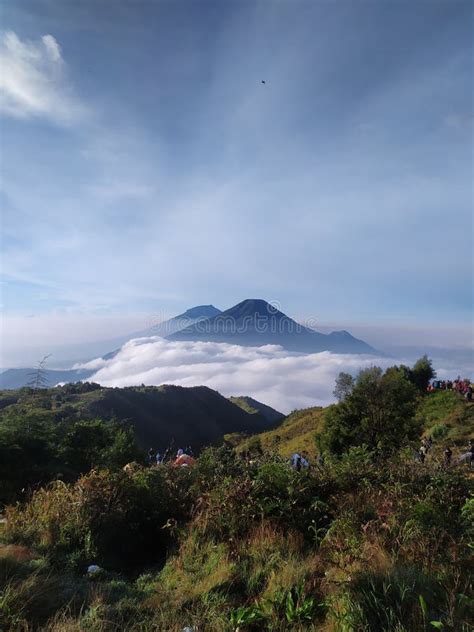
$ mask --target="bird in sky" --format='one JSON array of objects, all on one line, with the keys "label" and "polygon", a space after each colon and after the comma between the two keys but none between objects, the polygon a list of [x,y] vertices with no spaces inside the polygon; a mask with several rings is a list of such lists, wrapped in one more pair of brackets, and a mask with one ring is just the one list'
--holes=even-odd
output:
[{"label": "bird in sky", "polygon": [[263,84],[266,84],[266,81],[265,80],[261,80],[262,85]]}]

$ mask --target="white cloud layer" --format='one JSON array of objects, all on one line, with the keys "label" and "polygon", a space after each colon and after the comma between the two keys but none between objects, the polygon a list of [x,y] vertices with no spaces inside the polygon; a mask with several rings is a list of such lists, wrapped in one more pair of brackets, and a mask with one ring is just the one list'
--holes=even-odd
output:
[{"label": "white cloud layer", "polygon": [[0,45],[0,108],[4,114],[17,118],[43,117],[59,124],[68,124],[84,115],[86,109],[73,94],[67,82],[66,69],[58,42],[51,34],[45,35],[37,42],[22,41],[14,32],[9,31],[3,35]]},{"label": "white cloud layer", "polygon": [[394,363],[391,359],[366,356],[334,354],[326,352],[305,355],[289,352],[278,346],[246,347],[222,343],[200,342],[171,342],[158,337],[133,339],[125,344],[114,358],[107,361],[100,358],[80,366],[97,370],[90,380],[106,386],[150,385],[171,384],[186,386],[205,385],[218,391],[224,395],[248,395],[285,413],[297,408],[328,404],[334,400],[332,393],[335,379],[340,371],[355,373],[360,369],[374,364],[388,366]]},{"label": "white cloud layer", "polygon": [[[133,339],[123,345],[115,357],[109,360],[98,358],[84,364],[77,364],[75,368],[87,368],[97,371],[88,379],[106,386],[124,387],[143,384],[148,385],[173,384],[187,387],[204,385],[216,390],[225,396],[238,395],[248,395],[285,413],[295,409],[319,405],[326,406],[334,401],[333,391],[336,378],[341,370],[355,375],[361,369],[376,365],[384,368],[398,364],[413,364],[413,358],[407,359],[349,354],[334,354],[326,351],[312,354],[300,354],[288,351],[277,345],[246,347],[223,343],[183,341],[171,341],[155,336]],[[459,363],[441,357],[433,363],[440,379],[455,378],[459,373],[468,378],[472,373],[472,358]]]}]

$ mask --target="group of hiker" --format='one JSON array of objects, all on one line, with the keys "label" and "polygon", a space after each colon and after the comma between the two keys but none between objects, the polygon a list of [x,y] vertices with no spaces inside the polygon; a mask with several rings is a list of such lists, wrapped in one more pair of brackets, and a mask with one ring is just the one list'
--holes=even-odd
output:
[{"label": "group of hiker", "polygon": [[[420,448],[416,453],[417,460],[424,464],[427,456],[433,445],[433,439],[429,436],[422,439]],[[458,461],[460,463],[467,463],[471,468],[474,467],[474,440],[469,440],[466,453],[465,451],[459,456]],[[453,451],[448,445],[443,452],[444,465],[449,467],[452,463]]]},{"label": "group of hiker", "polygon": [[177,450],[176,455],[173,456],[171,448],[168,448],[162,453],[151,447],[148,452],[147,459],[148,465],[150,466],[158,465],[166,463],[170,463],[174,466],[178,467],[183,466],[189,466],[193,464],[195,460],[191,446],[189,446],[184,449],[181,448]]},{"label": "group of hiker", "polygon": [[463,379],[459,376],[454,380],[433,380],[426,390],[429,392],[434,392],[440,390],[450,391],[454,391],[464,396],[467,401],[472,401],[473,388],[470,379]]},{"label": "group of hiker", "polygon": [[[301,471],[310,467],[309,459],[305,453],[294,453],[290,459],[290,464],[293,470],[297,471]],[[420,448],[415,453],[415,457],[420,463],[424,463],[428,454],[433,446],[433,440],[431,436],[422,438]],[[458,458],[458,463],[463,463],[468,465],[474,469],[474,440],[468,440],[467,451],[463,452]],[[443,452],[443,458],[445,466],[450,466],[452,463],[453,452],[449,445]],[[324,464],[324,457],[322,453],[316,457],[316,466],[321,468]]]},{"label": "group of hiker", "polygon": [[[150,467],[166,463],[176,467],[193,465],[195,461],[192,448],[189,445],[186,449],[179,448],[173,457],[171,448],[168,448],[162,453],[151,447],[148,451],[147,458],[147,462]],[[301,454],[295,452],[290,459],[290,465],[294,471],[300,471],[310,467],[309,459],[306,453],[302,452]],[[318,467],[322,465],[324,461],[322,453],[316,459]],[[248,455],[244,452],[241,456],[245,459]]]},{"label": "group of hiker", "polygon": [[[149,467],[166,463],[174,467],[186,467],[194,464],[195,460],[191,446],[184,449],[180,448],[174,455],[169,447],[162,453],[153,448],[149,449],[147,457]],[[289,463],[290,467],[295,471],[299,472],[310,468],[310,461],[308,456],[305,452],[299,453],[294,452],[290,458]],[[433,446],[433,440],[431,436],[422,438],[420,448],[415,451],[415,457],[420,463],[424,463],[428,454],[431,450]],[[466,464],[474,469],[474,440],[469,440],[467,450],[458,457],[458,462]],[[453,451],[448,445],[443,452],[444,465],[448,467],[452,465]],[[317,456],[315,464],[320,468],[324,465],[324,457],[322,453]],[[245,459],[248,454],[242,452],[241,457]],[[253,463],[253,459],[248,462]]]}]

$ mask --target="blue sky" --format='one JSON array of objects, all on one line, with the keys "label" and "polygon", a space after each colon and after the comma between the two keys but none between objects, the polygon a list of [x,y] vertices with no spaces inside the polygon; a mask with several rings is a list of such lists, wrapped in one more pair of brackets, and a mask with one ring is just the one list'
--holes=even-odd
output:
[{"label": "blue sky", "polygon": [[472,313],[472,3],[455,1],[243,2],[167,2],[86,0],[2,0],[1,97],[2,304],[5,336],[19,341],[27,319],[38,318],[37,336],[62,323],[73,323],[81,337],[104,335],[159,313],[173,315],[195,304],[212,303],[224,309],[248,296],[277,300],[288,314],[327,322],[420,325],[466,328]]}]

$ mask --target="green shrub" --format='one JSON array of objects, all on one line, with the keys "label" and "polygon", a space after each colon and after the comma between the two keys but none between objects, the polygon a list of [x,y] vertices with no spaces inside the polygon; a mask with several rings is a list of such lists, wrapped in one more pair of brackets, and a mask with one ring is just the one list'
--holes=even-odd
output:
[{"label": "green shrub", "polygon": [[236,478],[225,476],[216,482],[215,486],[201,498],[198,515],[198,521],[208,536],[215,538],[228,538],[243,537],[264,520],[276,520],[283,528],[299,530],[309,540],[314,540],[315,530],[324,529],[330,522],[330,513],[326,501],[330,492],[327,481],[322,480],[317,472],[304,471],[294,472],[287,463],[277,458],[262,458],[259,464],[242,466],[242,474]]},{"label": "green shrub", "polygon": [[261,609],[258,605],[252,605],[248,606],[241,606],[231,610],[229,617],[229,621],[233,628],[240,626],[254,626],[254,625],[262,622],[265,618],[265,616]]},{"label": "green shrub", "polygon": [[122,569],[156,563],[163,557],[170,538],[170,531],[167,527],[189,516],[192,504],[188,502],[191,471],[187,468],[154,468],[137,470],[130,475],[122,471],[114,472],[106,470],[94,471],[80,479],[72,486],[57,482],[34,493],[30,502],[23,507],[19,506],[7,510],[8,521],[5,536],[12,541],[19,541],[33,546],[51,555],[53,559],[65,560],[76,569],[93,562],[111,569]]},{"label": "green shrub", "polygon": [[431,436],[436,440],[440,440],[444,438],[449,432],[449,427],[445,424],[441,423],[437,423],[431,427],[430,432]]},{"label": "green shrub", "polygon": [[474,550],[474,495],[472,497],[466,500],[461,510],[461,519],[465,530],[465,534],[469,546]]},{"label": "green shrub", "polygon": [[207,492],[212,489],[224,479],[235,478],[243,476],[246,470],[245,464],[242,459],[238,457],[234,450],[227,446],[217,448],[211,447],[206,449],[201,453],[194,469],[194,490],[197,495]]}]

